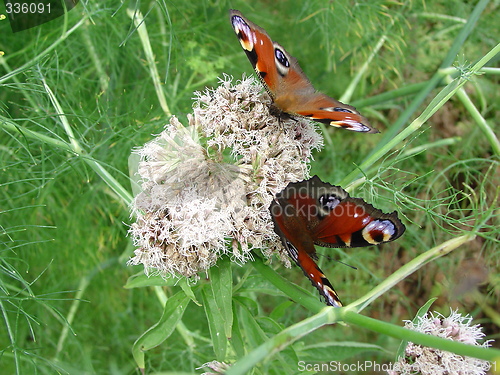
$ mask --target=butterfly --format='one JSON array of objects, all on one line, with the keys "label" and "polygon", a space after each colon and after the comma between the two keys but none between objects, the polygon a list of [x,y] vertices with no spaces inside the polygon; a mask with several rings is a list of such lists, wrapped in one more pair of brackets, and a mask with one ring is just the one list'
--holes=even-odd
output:
[{"label": "butterfly", "polygon": [[296,59],[288,54],[282,46],[272,40],[264,29],[248,20],[238,10],[230,10],[230,21],[244,51],[267,90],[273,101],[273,107],[284,113],[303,116],[319,122],[353,131],[371,133],[378,133],[377,129],[373,128],[365,117],[360,114],[354,107],[345,104],[315,90],[313,86],[300,67]]},{"label": "butterfly", "polygon": [[396,211],[387,214],[367,203],[363,199],[351,197],[342,187],[323,182],[315,176],[308,180],[288,184],[286,188],[276,195],[269,208],[274,225],[274,230],[281,240],[284,247],[290,256],[302,270],[330,306],[341,307],[342,304],[337,293],[330,282],[315,262],[316,256],[315,245],[338,248],[343,247],[348,248],[375,245],[396,240],[405,232],[405,226],[401,223]]}]

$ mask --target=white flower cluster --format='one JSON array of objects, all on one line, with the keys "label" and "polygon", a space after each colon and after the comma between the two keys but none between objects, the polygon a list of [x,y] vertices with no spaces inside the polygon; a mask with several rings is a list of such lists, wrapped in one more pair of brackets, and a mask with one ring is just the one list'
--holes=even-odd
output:
[{"label": "white flower cluster", "polygon": [[[261,85],[253,78],[244,78],[233,86],[231,78],[225,77],[216,89],[197,94],[193,116],[188,116],[189,126],[185,127],[173,116],[160,135],[135,152],[141,157],[137,168],[142,190],[134,199],[132,211],[137,221],[131,225],[130,233],[137,248],[129,264],[143,264],[147,273],[155,272],[164,276],[173,275],[193,276],[213,266],[221,254],[229,254],[233,260],[243,264],[250,256],[250,249],[260,249],[267,256],[282,248],[273,228],[268,208],[273,197],[289,183],[307,178],[313,149],[321,149],[323,140],[312,123],[304,119],[281,118],[270,112],[270,100],[267,94],[261,92]],[[290,261],[285,254],[280,253],[281,258],[288,267]]]},{"label": "white flower cluster", "polygon": [[[468,375],[482,375],[486,373],[490,367],[490,363],[486,361],[471,357],[466,357],[453,353],[429,347],[426,347],[409,342],[405,350],[405,356],[401,358],[395,363],[393,371],[389,371],[389,375],[408,374],[437,375],[449,375],[453,374]],[[490,341],[486,341],[481,344],[477,341],[484,338],[484,334],[481,329],[480,325],[471,325],[472,317],[468,316],[463,316],[455,311],[451,311],[450,317],[445,317],[439,313],[429,313],[419,319],[417,325],[410,321],[406,321],[405,327],[415,331],[471,345],[486,347],[490,346]]]}]

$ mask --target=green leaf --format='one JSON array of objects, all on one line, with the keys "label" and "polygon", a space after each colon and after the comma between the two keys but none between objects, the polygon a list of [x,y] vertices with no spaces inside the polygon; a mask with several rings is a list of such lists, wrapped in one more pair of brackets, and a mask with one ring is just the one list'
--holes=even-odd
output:
[{"label": "green leaf", "polygon": [[305,346],[299,353],[301,358],[310,363],[313,362],[324,362],[326,357],[327,358],[332,361],[343,361],[347,359],[352,358],[363,353],[372,352],[380,352],[385,350],[382,347],[377,345],[357,342],[323,342],[317,344]]},{"label": "green leaf", "polygon": [[277,305],[269,315],[272,319],[277,320],[283,317],[287,309],[296,304],[292,301],[288,300]]},{"label": "green leaf", "polygon": [[240,297],[234,301],[237,302],[236,306],[238,309],[240,323],[240,327],[244,330],[244,336],[248,347],[252,349],[257,347],[269,339],[265,333],[257,322],[256,319],[257,314],[249,309],[245,304],[240,302],[243,299]]},{"label": "green leaf", "polygon": [[225,323],[214,299],[213,291],[207,284],[202,290],[203,305],[204,307],[207,320],[212,341],[213,348],[218,361],[224,361],[226,356],[228,340],[225,334]]},{"label": "green leaf", "polygon": [[[281,332],[282,328],[280,324],[267,317],[263,318],[257,318],[257,314],[255,314],[244,304],[237,303],[238,313],[238,317],[240,321],[239,327],[243,330],[243,334],[248,348],[254,349],[271,339],[267,336]],[[280,351],[276,352],[272,362],[263,363],[264,368],[262,369],[263,373],[280,373],[287,374],[296,372],[296,365],[294,366],[298,361],[298,357],[292,345],[281,348]],[[243,361],[252,361],[252,358],[244,357]],[[279,369],[279,371],[271,371],[271,368]],[[235,301],[239,302],[236,298]]]},{"label": "green leaf", "polygon": [[285,327],[270,317],[266,316],[260,316],[256,318],[256,320],[259,325],[266,334],[266,336],[275,335],[281,332]]},{"label": "green leaf", "polygon": [[[433,303],[437,300],[437,297],[435,297],[430,299],[422,306],[420,308],[417,312],[412,322],[416,324],[418,322],[419,318],[424,316],[428,311]],[[396,362],[399,358],[404,357],[404,353],[406,348],[408,344],[408,340],[403,340],[400,345],[396,354]]]},{"label": "green leaf", "polygon": [[239,321],[237,311],[235,307],[236,301],[233,301],[233,322],[234,322],[232,335],[231,340],[232,347],[233,347],[236,354],[237,358],[243,357],[246,353],[245,348],[245,344],[242,332],[240,327],[242,327]]},{"label": "green leaf", "polygon": [[158,275],[147,276],[143,271],[129,277],[124,287],[124,288],[128,289],[145,287],[156,286],[172,286],[176,285],[179,280],[175,278],[165,279]]},{"label": "green leaf", "polygon": [[163,313],[159,321],[140,336],[135,342],[132,349],[134,359],[140,369],[145,369],[144,353],[145,352],[159,345],[169,337],[172,333],[181,319],[188,304],[190,299],[185,293],[180,292],[168,299],[165,305]]},{"label": "green leaf", "polygon": [[311,293],[300,287],[294,284],[279,274],[265,263],[264,262],[261,257],[254,252],[252,252],[254,259],[252,265],[260,274],[262,276],[270,282],[277,288],[283,292],[286,296],[308,309],[313,313],[317,313],[322,310],[325,306],[317,296],[313,296]]},{"label": "green leaf", "polygon": [[259,305],[258,300],[243,296],[235,296],[233,300],[239,303],[243,306],[248,309],[253,316],[257,316],[259,313]]},{"label": "green leaf", "polygon": [[238,291],[238,292],[242,294],[249,293],[253,293],[266,294],[274,296],[284,296],[286,297],[282,291],[276,287],[269,281],[258,274],[249,275],[242,286]]},{"label": "green leaf", "polygon": [[226,338],[230,339],[231,335],[233,322],[232,301],[232,276],[231,263],[228,257],[224,257],[219,261],[217,266],[210,268],[209,272],[211,292],[214,298],[217,309],[217,314],[224,324],[224,330]]},{"label": "green leaf", "polygon": [[185,293],[196,305],[201,306],[201,305],[197,300],[195,296],[192,288],[189,284],[187,279],[185,278],[184,278],[179,281],[179,285]]}]

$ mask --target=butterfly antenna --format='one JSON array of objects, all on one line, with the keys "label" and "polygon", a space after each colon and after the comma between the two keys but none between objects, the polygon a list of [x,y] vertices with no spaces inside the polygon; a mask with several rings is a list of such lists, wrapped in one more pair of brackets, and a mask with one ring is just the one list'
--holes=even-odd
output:
[{"label": "butterfly antenna", "polygon": [[346,263],[339,260],[336,260],[337,262],[349,267],[355,270],[359,269],[358,268],[349,264]]},{"label": "butterfly antenna", "polygon": [[334,259],[329,256],[324,254],[316,253],[316,260],[319,257],[324,257],[329,260],[332,260],[336,262],[340,263],[353,269],[355,270],[359,269],[356,267],[351,265],[336,259]]}]

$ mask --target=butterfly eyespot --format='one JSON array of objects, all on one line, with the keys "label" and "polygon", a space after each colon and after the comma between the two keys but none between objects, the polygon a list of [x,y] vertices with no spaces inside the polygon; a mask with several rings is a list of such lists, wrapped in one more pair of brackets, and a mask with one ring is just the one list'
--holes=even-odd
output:
[{"label": "butterfly eyespot", "polygon": [[336,112],[340,112],[355,113],[354,111],[345,108],[337,107],[331,107],[329,108],[325,108],[325,110]]},{"label": "butterfly eyespot", "polygon": [[319,200],[322,206],[327,209],[330,210],[334,209],[340,202],[340,198],[334,195],[322,195]]},{"label": "butterfly eyespot", "polygon": [[290,70],[290,64],[288,58],[287,58],[285,53],[280,49],[276,47],[275,48],[275,53],[276,67],[279,74],[283,77],[285,77],[288,73],[289,68]]},{"label": "butterfly eyespot", "polygon": [[326,195],[321,195],[318,200],[319,204],[318,208],[319,212],[318,213],[320,217],[324,217],[328,215],[340,202],[340,198],[335,195],[331,194],[328,195],[324,194]]},{"label": "butterfly eyespot", "polygon": [[357,113],[353,111],[346,108],[336,107],[322,107],[321,110],[332,112],[343,112],[356,114]]},{"label": "butterfly eyespot", "polygon": [[289,62],[286,56],[283,52],[283,51],[278,48],[275,48],[275,56],[278,62],[283,66],[287,68],[291,67],[290,66]]},{"label": "butterfly eyespot", "polygon": [[288,240],[287,242],[287,246],[288,244],[287,250],[291,258],[295,261],[299,260],[298,259],[298,251],[293,244],[291,244]]},{"label": "butterfly eyespot", "polygon": [[368,243],[373,244],[381,244],[379,243],[390,241],[392,237],[396,234],[396,229],[393,223],[389,220],[374,220],[365,227],[362,231],[362,236]]}]

